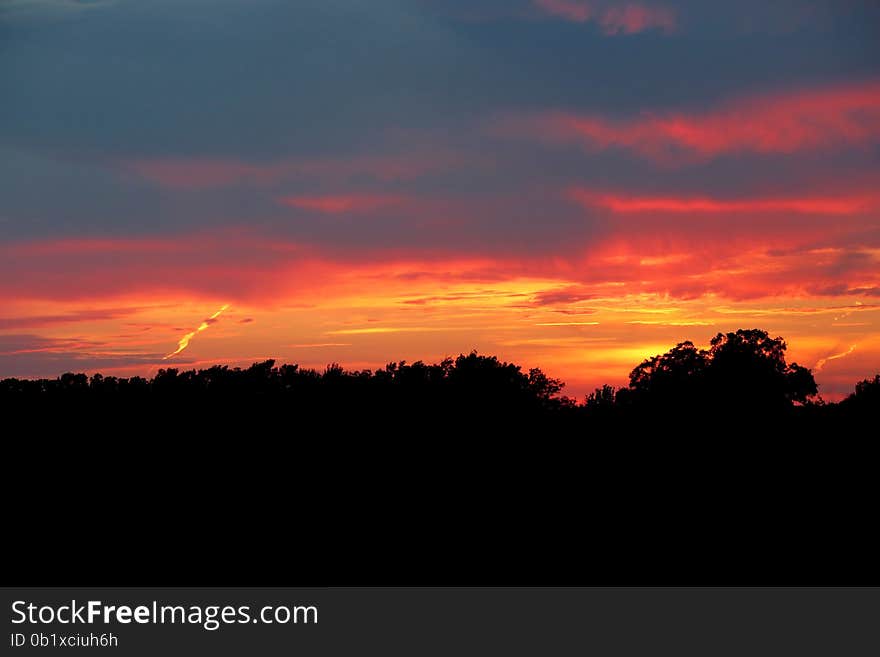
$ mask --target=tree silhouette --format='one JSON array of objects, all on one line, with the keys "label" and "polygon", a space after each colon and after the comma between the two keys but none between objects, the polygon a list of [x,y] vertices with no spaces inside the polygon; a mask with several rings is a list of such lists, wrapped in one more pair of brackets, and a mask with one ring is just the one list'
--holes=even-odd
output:
[{"label": "tree silhouette", "polygon": [[701,399],[709,361],[709,354],[696,348],[692,342],[686,341],[677,345],[665,354],[652,357],[644,361],[630,373],[628,391],[623,394],[624,403],[639,403],[677,408],[683,404],[691,404]]},{"label": "tree silhouette", "polygon": [[745,411],[753,410],[762,411],[788,407],[793,402],[803,403],[819,392],[811,371],[795,363],[787,364],[785,360],[786,343],[781,337],[770,338],[767,332],[759,329],[740,330],[734,333],[718,334],[711,340],[708,355],[710,361],[707,382],[722,406],[735,406]]},{"label": "tree silhouette", "polygon": [[535,367],[523,373],[521,367],[474,351],[434,363],[395,361],[377,370],[348,371],[335,362],[320,371],[267,360],[243,369],[219,365],[199,370],[159,369],[152,379],[66,373],[55,379],[0,381],[0,403],[7,412],[32,412],[34,417],[122,426],[134,416],[142,426],[166,423],[181,417],[192,422],[193,433],[211,431],[205,423],[224,428],[237,423],[245,435],[262,429],[282,436],[289,428],[317,418],[353,432],[370,423],[386,431],[431,432],[449,427],[491,435],[510,435],[529,431],[562,432],[588,426],[606,434],[618,429],[652,430],[661,419],[668,429],[721,429],[743,419],[755,427],[779,426],[777,420],[804,429],[828,427],[845,420],[877,417],[880,406],[880,375],[857,384],[852,395],[838,404],[816,401],[817,386],[810,369],[785,361],[786,341],[755,328],[714,335],[705,351],[686,340],[664,353],[647,359],[632,369],[627,386],[618,390],[608,385],[597,389],[580,404],[562,395],[564,383]]},{"label": "tree silhouette", "polygon": [[810,370],[795,363],[787,364],[785,358],[787,345],[782,338],[771,338],[766,331],[758,329],[740,329],[735,332],[719,333],[711,339],[709,350],[700,350],[690,341],[680,343],[668,352],[645,360],[630,373],[629,388],[619,391],[617,401],[621,404],[649,411],[681,415],[702,416],[723,413],[728,417],[747,417],[759,415],[778,415],[790,411],[793,404],[804,404],[817,394],[817,386]]},{"label": "tree silhouette", "polygon": [[839,405],[841,411],[848,415],[856,417],[861,420],[876,419],[880,414],[880,373],[869,379],[862,380],[856,384],[854,393],[842,401]]}]

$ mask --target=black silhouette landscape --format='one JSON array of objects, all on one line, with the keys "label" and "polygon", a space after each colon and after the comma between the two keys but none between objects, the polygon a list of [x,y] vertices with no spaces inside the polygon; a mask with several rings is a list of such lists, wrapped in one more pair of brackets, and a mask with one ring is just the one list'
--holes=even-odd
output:
[{"label": "black silhouette landscape", "polygon": [[564,396],[564,383],[535,368],[525,373],[520,366],[474,352],[432,364],[395,362],[377,370],[347,371],[337,364],[328,365],[323,372],[268,360],[243,369],[219,365],[201,370],[160,369],[152,379],[67,373],[55,379],[6,379],[0,382],[0,398],[7,409],[34,409],[38,416],[102,423],[108,417],[137,417],[141,426],[174,421],[183,426],[240,423],[263,428],[295,422],[316,422],[328,432],[381,426],[384,433],[430,432],[454,425],[456,434],[476,429],[484,432],[530,430],[542,425],[546,430],[639,429],[665,422],[665,431],[720,433],[732,424],[752,424],[754,430],[801,431],[874,418],[880,408],[880,375],[855,384],[854,392],[838,403],[823,402],[810,369],[785,361],[786,341],[757,328],[715,335],[706,351],[687,340],[637,365],[630,374],[628,386],[617,388],[606,385],[580,400]]},{"label": "black silhouette landscape", "polygon": [[[876,539],[880,356],[880,3],[876,0],[474,0],[272,1],[0,0],[0,407],[4,448],[4,569],[27,584],[119,585],[442,584],[880,584]],[[662,640],[663,629],[631,624],[619,631],[646,634],[659,654],[674,654]],[[524,648],[538,657],[570,654],[550,635]],[[363,653],[391,656],[372,630],[362,626]],[[493,645],[464,642],[453,654],[504,654]],[[571,617],[587,634],[594,619],[574,608]],[[449,608],[449,626],[471,623]],[[345,631],[333,609],[325,627]],[[841,641],[828,654],[855,652]]]},{"label": "black silhouette landscape", "polygon": [[[81,537],[99,532],[115,558],[74,540],[65,546],[81,572],[98,577],[178,577],[195,584],[225,582],[370,583],[420,582],[547,583],[850,583],[876,579],[876,569],[870,570],[874,473],[880,375],[857,383],[853,393],[838,403],[823,403],[810,370],[785,360],[786,343],[760,329],[718,334],[704,351],[685,341],[635,366],[625,388],[603,387],[579,401],[565,396],[562,382],[537,369],[530,370],[473,352],[433,364],[396,362],[376,371],[349,371],[332,364],[322,372],[266,361],[244,369],[217,366],[196,371],[160,370],[153,379],[74,374],[39,380],[4,379],[0,385],[0,404],[8,418],[18,418],[25,454],[12,457],[24,485],[35,491],[43,480],[65,481],[70,504],[58,502],[37,516],[18,513],[14,522],[37,526],[26,553],[47,578],[69,571],[55,555],[56,536]],[[56,437],[56,441],[28,440],[31,435]]]}]

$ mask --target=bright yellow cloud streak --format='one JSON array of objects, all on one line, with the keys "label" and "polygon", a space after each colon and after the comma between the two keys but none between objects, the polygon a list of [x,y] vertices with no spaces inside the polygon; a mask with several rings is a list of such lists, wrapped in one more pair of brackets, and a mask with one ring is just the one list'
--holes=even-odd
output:
[{"label": "bright yellow cloud streak", "polygon": [[178,354],[187,348],[192,338],[209,327],[212,320],[215,320],[221,313],[229,308],[229,304],[225,304],[206,320],[202,322],[198,328],[193,331],[186,334],[179,340],[177,349],[175,351],[164,356],[163,360],[166,360]]}]

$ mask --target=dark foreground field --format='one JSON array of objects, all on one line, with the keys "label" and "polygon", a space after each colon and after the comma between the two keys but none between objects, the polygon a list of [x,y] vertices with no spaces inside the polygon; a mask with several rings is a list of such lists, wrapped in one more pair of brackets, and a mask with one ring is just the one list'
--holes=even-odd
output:
[{"label": "dark foreground field", "polygon": [[581,402],[562,397],[561,381],[474,353],[433,365],[396,363],[376,372],[347,372],[333,365],[320,373],[265,361],[243,370],[216,367],[196,372],[161,371],[151,380],[72,375],[41,381],[4,380],[0,386],[0,402],[6,423],[9,572],[18,583],[127,584],[607,584],[802,584],[879,583],[874,532],[877,503],[877,432],[879,377],[859,383],[851,396],[837,404],[821,404],[810,370],[784,362],[784,343],[758,330],[719,335],[705,352],[685,342],[635,368],[625,389],[603,388]]}]

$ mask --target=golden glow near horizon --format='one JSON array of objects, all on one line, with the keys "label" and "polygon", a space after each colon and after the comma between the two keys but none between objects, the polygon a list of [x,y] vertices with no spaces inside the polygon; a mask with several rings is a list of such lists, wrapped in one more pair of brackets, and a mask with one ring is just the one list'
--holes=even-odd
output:
[{"label": "golden glow near horizon", "polygon": [[[169,357],[178,356],[179,367],[196,368],[221,363],[242,367],[267,358],[319,369],[334,361],[349,369],[375,369],[397,360],[432,362],[474,349],[528,367],[538,367],[567,383],[565,393],[580,398],[602,384],[625,385],[629,371],[643,360],[688,339],[705,348],[713,334],[743,328],[763,328],[788,340],[788,359],[814,368],[824,398],[837,399],[880,368],[880,306],[848,298],[753,298],[738,300],[709,293],[681,299],[664,293],[628,291],[599,280],[593,285],[562,277],[514,275],[502,281],[494,274],[482,280],[460,281],[453,262],[427,272],[415,282],[402,275],[400,266],[375,265],[324,271],[320,286],[304,288],[270,300],[240,298],[226,304],[178,341],[178,349],[162,357],[160,349],[172,337],[180,314],[210,312],[205,302],[193,297],[167,297],[161,294],[139,299],[110,298],[98,309],[92,302],[66,303],[57,313],[71,318],[69,323],[54,322],[41,329],[48,342],[35,348],[54,353],[77,351],[99,366],[66,368],[124,375],[143,374]],[[24,302],[15,312],[37,318],[40,305]],[[76,341],[68,338],[73,332],[90,337]],[[40,375],[44,372],[21,372],[16,375]],[[845,358],[857,349],[860,358]],[[223,322],[213,323],[223,313]]]}]

